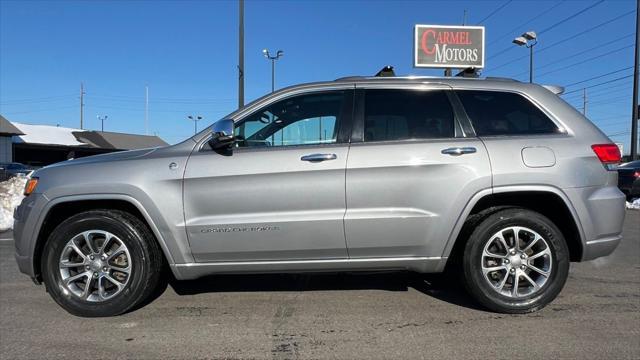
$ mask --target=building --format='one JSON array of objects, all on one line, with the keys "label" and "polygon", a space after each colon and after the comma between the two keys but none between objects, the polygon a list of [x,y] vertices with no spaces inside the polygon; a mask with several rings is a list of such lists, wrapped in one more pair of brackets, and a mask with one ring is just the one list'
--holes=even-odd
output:
[{"label": "building", "polygon": [[12,162],[13,156],[12,137],[18,135],[25,135],[6,119],[0,115],[0,163],[7,163]]},{"label": "building", "polygon": [[10,149],[1,148],[2,158],[7,158],[9,162],[17,162],[36,167],[43,166],[73,158],[77,158],[109,152],[165,146],[169,145],[157,136],[151,136],[110,132],[88,131],[80,129],[46,125],[33,125],[7,121],[6,119],[2,118],[9,125],[3,125],[1,135],[7,127],[7,134],[12,133],[10,146],[5,146]]}]

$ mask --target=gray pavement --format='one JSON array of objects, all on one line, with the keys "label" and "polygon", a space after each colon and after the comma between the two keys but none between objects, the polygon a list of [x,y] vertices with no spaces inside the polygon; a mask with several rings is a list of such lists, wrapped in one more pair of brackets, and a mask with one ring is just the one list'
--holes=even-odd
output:
[{"label": "gray pavement", "polygon": [[429,359],[433,358],[604,359],[640,358],[640,211],[627,211],[623,243],[611,256],[590,262],[573,264],[566,287],[557,299],[542,311],[527,315],[501,315],[478,308],[459,290],[440,276],[423,276],[407,273],[240,276],[216,276],[196,281],[173,283],[152,303],[136,311],[118,317],[98,319],[84,319],[69,315],[54,303],[41,286],[35,286],[28,277],[19,274],[13,256],[13,244],[10,233],[0,233],[0,250],[0,359],[75,358],[205,359],[214,358],[302,359],[329,358],[353,359],[392,358]]}]

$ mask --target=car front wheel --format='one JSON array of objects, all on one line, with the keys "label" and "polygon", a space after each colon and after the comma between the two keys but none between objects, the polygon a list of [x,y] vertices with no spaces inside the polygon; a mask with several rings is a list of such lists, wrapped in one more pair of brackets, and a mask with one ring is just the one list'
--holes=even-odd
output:
[{"label": "car front wheel", "polygon": [[129,213],[113,210],[92,210],[75,215],[61,223],[51,234],[45,246],[42,262],[43,278],[48,291],[56,302],[69,312],[78,316],[94,317],[118,315],[129,310],[146,299],[159,286],[162,266],[162,254],[148,228],[137,218]]},{"label": "car front wheel", "polygon": [[475,228],[466,244],[463,261],[463,280],[469,293],[482,304],[492,310],[505,313],[527,313],[541,309],[555,298],[562,289],[567,278],[569,267],[569,255],[567,245],[561,232],[548,218],[534,211],[518,208],[509,208],[489,215]]}]

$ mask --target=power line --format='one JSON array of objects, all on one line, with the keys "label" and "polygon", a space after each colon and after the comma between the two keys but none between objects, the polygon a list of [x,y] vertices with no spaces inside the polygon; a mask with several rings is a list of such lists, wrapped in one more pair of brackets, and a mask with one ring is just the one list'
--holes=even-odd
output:
[{"label": "power line", "polygon": [[538,35],[540,35],[551,30],[560,25],[564,24],[565,22],[570,20],[576,17],[597,6],[604,2],[604,0],[601,0],[575,13],[560,21],[559,21],[552,25],[538,32]]},{"label": "power line", "polygon": [[10,112],[6,113],[7,115],[20,114],[24,114],[38,112],[50,111],[57,110],[73,108],[77,108],[77,105],[71,105],[73,106],[68,106],[52,108],[44,109],[32,110],[26,111]]},{"label": "power line", "polygon": [[[586,11],[598,5],[604,1],[605,0],[600,0],[600,1],[585,8],[571,15],[563,20],[552,25],[538,32],[538,36],[539,35],[556,27],[562,24],[566,21],[576,17],[580,15]],[[504,49],[497,53],[487,58],[487,60],[489,60],[505,53],[509,50],[515,48],[512,46],[508,46],[510,47],[505,47]]]},{"label": "power line", "polygon": [[[537,53],[543,52],[558,45],[562,44],[569,40],[574,40],[578,37],[582,36],[591,32],[601,27],[605,26],[622,18],[631,14],[635,14],[635,10],[633,10],[622,14],[596,25],[567,37],[548,45],[537,51]],[[512,59],[502,64],[487,70],[493,71],[500,68],[510,64],[518,60],[528,57],[528,54]],[[511,46],[503,51],[504,52],[508,51],[508,50],[516,47]],[[487,58],[488,60],[499,55],[500,53]]]},{"label": "power line", "polygon": [[600,104],[613,104],[625,101],[626,102],[632,100],[628,98],[622,98],[619,96],[617,97],[613,97],[605,99],[598,100],[598,101],[588,103],[591,105]]},{"label": "power line", "polygon": [[599,127],[619,126],[620,125],[627,124],[628,126],[628,121],[623,121],[619,122],[609,123],[602,124],[598,124]]},{"label": "power line", "polygon": [[501,5],[484,18],[475,25],[480,25],[484,22],[490,18],[505,7],[514,0],[508,0],[508,1]]},{"label": "power line", "polygon": [[[120,107],[108,106],[96,105],[92,105],[87,107],[89,108],[110,109],[114,110],[131,111],[145,111],[144,108],[130,108]],[[150,112],[157,113],[183,113],[191,111],[189,110],[167,110],[155,109]],[[209,113],[218,114],[226,114],[232,111],[218,110],[213,111],[209,111]]]},{"label": "power line", "polygon": [[[610,83],[622,80],[633,76],[633,74],[632,74],[630,75],[629,75],[610,80],[600,83],[584,87],[585,88],[591,88]],[[565,92],[564,95],[570,94],[575,92],[582,91],[583,87],[579,89],[574,90],[567,92]]]},{"label": "power line", "polygon": [[[148,102],[155,103],[178,104],[196,105],[199,104],[215,104],[235,102],[235,99],[220,99],[198,100],[194,99],[190,100],[164,100],[156,98],[150,98]],[[119,98],[107,96],[97,96],[89,96],[89,98],[98,99],[109,101],[121,102],[132,103],[144,103],[145,98],[139,98],[135,99],[131,98]]]},{"label": "power line", "polygon": [[[631,37],[635,35],[635,33],[630,33],[617,39],[613,41],[607,41],[600,43],[597,45],[577,53],[550,62],[541,66],[537,66],[535,70],[539,70],[555,65],[560,62],[571,59],[576,58],[581,55],[587,53],[591,52],[592,50],[599,49],[609,46],[626,39],[626,38]],[[521,75],[528,74],[528,70],[514,75],[510,75],[510,77],[516,77]]]},{"label": "power line", "polygon": [[520,30],[525,26],[545,15],[557,7],[561,5],[563,5],[564,1],[560,1],[532,18],[512,29],[504,33],[491,42],[487,44],[487,48],[488,47],[494,44],[500,40],[511,34],[515,31]]},{"label": "power line", "polygon": [[611,134],[606,134],[606,136],[610,137],[614,137],[626,135],[630,134],[630,131],[627,130],[627,131]]},{"label": "power line", "polygon": [[[626,86],[624,88],[616,89],[612,89],[612,87],[608,87],[600,89],[597,89],[593,91],[589,92],[590,97],[596,97],[606,95],[623,91],[628,91],[631,89],[627,88],[630,84],[621,83],[623,84],[615,84],[615,86],[619,86],[622,85]],[[582,94],[574,93],[567,97],[565,97],[565,101],[567,99],[573,99],[582,98]]]},{"label": "power line", "polygon": [[580,81],[574,83],[566,84],[565,87],[569,87],[575,85],[583,83],[600,78],[613,74],[625,71],[630,69],[634,67],[632,66],[628,66],[630,67],[627,67],[596,76]]},{"label": "power line", "polygon": [[39,98],[23,99],[9,100],[5,101],[1,101],[0,104],[5,105],[13,105],[33,103],[54,102],[64,100],[75,97],[75,94],[71,95],[65,95],[45,97]]},{"label": "power line", "polygon": [[630,44],[630,45],[619,48],[599,55],[589,58],[583,60],[575,63],[570,64],[554,70],[548,71],[544,73],[540,74],[537,75],[538,78],[543,76],[563,70],[595,60],[603,57],[611,55],[634,46],[634,44]]},{"label": "power line", "polygon": [[[631,89],[625,88],[621,89],[613,90],[610,91],[604,92],[596,92],[603,89],[598,89],[594,92],[597,94],[593,94],[593,92],[590,92],[589,95],[590,99],[599,99],[599,97],[603,96],[607,96],[616,93],[624,92],[628,92],[632,90]],[[569,98],[565,98],[565,101],[569,101],[580,100],[583,98],[582,94],[575,93],[577,94],[572,94]],[[627,84],[622,84],[625,85]]]}]

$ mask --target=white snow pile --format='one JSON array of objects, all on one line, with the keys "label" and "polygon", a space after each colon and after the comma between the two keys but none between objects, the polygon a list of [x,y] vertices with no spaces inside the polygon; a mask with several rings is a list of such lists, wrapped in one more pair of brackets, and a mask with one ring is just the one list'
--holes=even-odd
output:
[{"label": "white snow pile", "polygon": [[13,177],[6,181],[0,183],[0,231],[6,231],[13,228],[13,221],[14,223],[13,214],[14,210],[21,202],[24,196],[23,194],[24,188],[28,178],[21,176],[19,177]]},{"label": "white snow pile", "polygon": [[637,199],[634,199],[630,202],[626,202],[626,207],[627,209],[640,210],[640,198],[635,198]]}]

